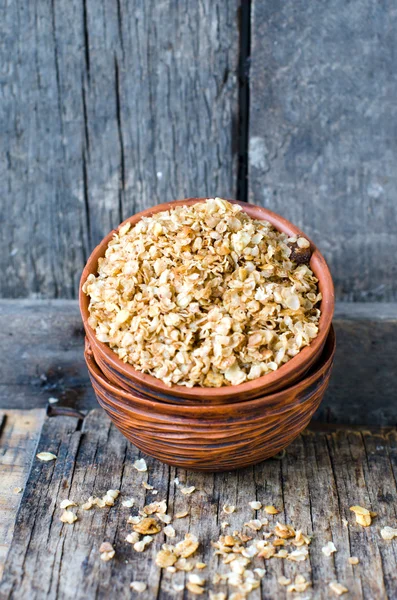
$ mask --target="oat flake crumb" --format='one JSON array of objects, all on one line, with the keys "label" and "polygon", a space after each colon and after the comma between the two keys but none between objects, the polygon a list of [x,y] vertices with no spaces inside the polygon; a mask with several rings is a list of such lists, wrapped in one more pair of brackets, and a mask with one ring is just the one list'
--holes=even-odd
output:
[{"label": "oat flake crumb", "polygon": [[272,505],[268,505],[267,507],[266,505],[264,509],[267,514],[276,515],[274,514],[279,514],[280,511],[273,506]]},{"label": "oat flake crumb", "polygon": [[129,498],[131,499],[127,499],[123,501],[122,502],[122,506],[126,508],[132,508],[134,506],[135,502],[134,498]]},{"label": "oat flake crumb", "polygon": [[15,487],[13,490],[14,495],[15,494],[18,494],[22,492],[23,488],[19,487]]},{"label": "oat flake crumb", "polygon": [[359,559],[356,557],[349,557],[348,560],[349,564],[352,565],[357,565],[359,563]]},{"label": "oat flake crumb", "polygon": [[142,472],[146,472],[147,470],[147,465],[145,460],[143,459],[137,459],[133,464],[134,467],[137,471]]},{"label": "oat flake crumb", "polygon": [[322,549],[323,554],[329,557],[330,556],[337,551],[337,550],[333,542],[331,541],[329,541]]},{"label": "oat flake crumb", "polygon": [[381,536],[384,540],[391,540],[395,537],[397,537],[397,528],[393,528],[389,526],[385,526],[380,532]]},{"label": "oat flake crumb", "polygon": [[108,542],[103,542],[100,547],[99,549],[100,555],[101,560],[106,562],[111,560],[115,555],[115,551],[112,545]]},{"label": "oat flake crumb", "polygon": [[134,582],[131,582],[130,587],[132,590],[138,593],[140,593],[144,592],[147,588],[147,584],[143,582],[136,581],[132,581]]},{"label": "oat flake crumb", "polygon": [[56,459],[57,457],[56,455],[50,452],[41,452],[36,455],[36,457],[40,460],[46,462],[51,461]]},{"label": "oat flake crumb", "polygon": [[348,592],[348,588],[347,588],[343,585],[337,582],[331,582],[329,585],[330,589],[336,594],[339,596],[343,595],[343,594]]},{"label": "oat flake crumb", "polygon": [[262,507],[262,503],[258,501],[251,501],[253,502],[249,502],[249,506],[254,510],[256,511],[261,509]]},{"label": "oat flake crumb", "polygon": [[77,516],[70,510],[64,510],[60,518],[61,522],[65,523],[72,524],[76,521],[77,521]]},{"label": "oat flake crumb", "polygon": [[181,493],[185,495],[189,495],[193,493],[196,489],[195,486],[189,486],[191,487],[186,487],[180,488]]},{"label": "oat flake crumb", "polygon": [[[239,206],[219,198],[213,198],[189,206],[183,205],[143,218],[133,226],[127,223],[121,227],[109,243],[104,256],[98,260],[98,275],[90,274],[82,288],[89,297],[89,324],[100,342],[108,344],[121,360],[169,385],[216,387],[240,384],[273,372],[295,356],[317,336],[321,299],[316,278],[310,268],[310,244],[304,237],[297,240],[275,230],[269,222],[252,219]],[[306,258],[303,262],[297,254],[304,254]]]}]

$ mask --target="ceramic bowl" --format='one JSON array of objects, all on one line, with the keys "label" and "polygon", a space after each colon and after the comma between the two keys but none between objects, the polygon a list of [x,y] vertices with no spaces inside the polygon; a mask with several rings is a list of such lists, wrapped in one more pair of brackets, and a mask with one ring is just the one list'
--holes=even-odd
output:
[{"label": "ceramic bowl", "polygon": [[302,380],[287,389],[252,400],[221,405],[211,404],[195,406],[160,402],[138,392],[131,393],[110,382],[98,367],[90,343],[86,341],[85,357],[96,396],[99,403],[119,430],[135,445],[145,453],[171,465],[195,470],[210,471],[222,471],[231,470],[257,463],[278,453],[291,443],[308,424],[321,401],[329,381],[335,349],[335,335],[331,326],[322,354],[316,364]]},{"label": "ceramic bowl", "polygon": [[[252,399],[287,388],[300,379],[320,357],[331,326],[334,308],[334,289],[331,275],[325,260],[315,245],[311,242],[312,255],[310,266],[319,281],[319,288],[322,294],[321,311],[318,336],[295,357],[275,371],[252,381],[245,382],[237,386],[228,386],[217,388],[188,387],[176,385],[170,387],[155,377],[137,371],[129,364],[124,363],[108,345],[97,340],[95,333],[88,324],[89,310],[89,299],[82,291],[82,286],[90,273],[97,274],[98,258],[104,256],[106,249],[116,230],[112,230],[95,249],[88,260],[81,277],[79,299],[80,309],[87,337],[90,343],[96,361],[101,370],[111,382],[131,393],[141,392],[159,401],[188,404],[206,403],[217,404],[239,402]],[[288,234],[306,237],[304,233],[283,218],[264,208],[245,203],[230,201],[240,205],[244,211],[253,218],[268,221],[278,230]],[[144,216],[148,216],[177,206],[192,204],[206,200],[201,198],[195,198],[161,204],[141,212],[123,222],[135,224]]]}]

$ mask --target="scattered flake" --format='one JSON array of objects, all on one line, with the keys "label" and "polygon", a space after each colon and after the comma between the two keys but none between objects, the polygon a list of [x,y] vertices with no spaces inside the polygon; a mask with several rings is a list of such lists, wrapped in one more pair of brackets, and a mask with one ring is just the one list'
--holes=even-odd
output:
[{"label": "scattered flake", "polygon": [[251,501],[253,502],[249,502],[249,506],[254,510],[256,511],[261,509],[262,507],[262,503],[258,501]]},{"label": "scattered flake", "polygon": [[[284,559],[289,557],[290,556],[287,550],[285,549],[281,549],[275,554],[274,555],[275,558],[280,558]],[[290,560],[304,560],[304,557],[303,559],[301,558],[295,557]],[[299,551],[294,551],[297,552]]]},{"label": "scattered flake", "polygon": [[209,600],[226,600],[226,594],[223,592],[215,593],[211,591],[209,593]]},{"label": "scattered flake", "polygon": [[205,579],[196,574],[191,574],[188,576],[188,580],[192,583],[202,586],[205,585]]},{"label": "scattered flake", "polygon": [[274,530],[274,534],[278,537],[282,538],[283,539],[288,539],[294,537],[295,537],[296,533],[293,527],[289,525],[284,524],[277,522],[275,527]]},{"label": "scattered flake", "polygon": [[199,585],[193,583],[189,581],[186,585],[186,588],[192,593],[196,595],[200,595],[204,593],[204,588]]},{"label": "scattered flake", "polygon": [[195,486],[189,486],[191,487],[186,487],[180,488],[181,493],[185,495],[189,495],[193,493],[196,489]]},{"label": "scattered flake", "polygon": [[169,566],[167,567],[166,568],[167,572],[173,573],[177,572],[177,569],[173,566]]},{"label": "scattered flake", "polygon": [[135,499],[133,498],[129,498],[131,499],[127,499],[123,501],[122,502],[122,506],[126,508],[131,508],[133,507],[135,503]]},{"label": "scattered flake", "polygon": [[279,514],[280,511],[273,506],[272,505],[268,505],[264,507],[265,512],[272,515]]},{"label": "scattered flake", "polygon": [[172,550],[165,549],[164,548],[158,552],[156,558],[155,562],[160,568],[164,568],[173,566],[177,560],[177,557]]},{"label": "scattered flake", "polygon": [[94,506],[95,502],[95,498],[91,496],[90,496],[87,502],[83,503],[81,507],[84,510],[89,510]]},{"label": "scattered flake", "polygon": [[147,465],[145,460],[143,459],[137,459],[133,464],[133,466],[137,471],[142,472],[146,472],[147,470]]},{"label": "scattered flake", "polygon": [[262,527],[262,522],[258,519],[254,519],[244,523],[244,526],[248,527],[253,530],[255,531],[259,531]]},{"label": "scattered flake", "polygon": [[330,589],[339,596],[343,595],[343,594],[348,592],[348,589],[343,585],[337,582],[331,582],[329,585]]},{"label": "scattered flake", "polygon": [[131,514],[128,518],[127,522],[128,524],[132,524],[134,525],[140,523],[142,520],[143,519],[139,516],[131,516]]},{"label": "scattered flake", "polygon": [[174,591],[179,592],[183,591],[184,590],[184,586],[183,584],[179,584],[175,582],[173,582],[172,587]]},{"label": "scattered flake", "polygon": [[[89,322],[100,342],[109,344],[118,357],[142,372],[151,374],[170,386],[176,384],[188,386],[217,387],[252,380],[274,371],[288,361],[317,336],[321,297],[315,277],[309,266],[311,249],[298,247],[297,238],[275,230],[269,222],[250,218],[239,205],[230,203],[220,198],[212,198],[190,206],[180,206],[145,217],[128,229],[124,226],[115,233],[98,265],[98,273],[89,275],[83,286],[83,292],[90,297]],[[204,334],[200,340],[191,333],[200,329]],[[270,316],[273,324],[271,329],[264,326]]]},{"label": "scattered flake", "polygon": [[133,526],[133,530],[141,534],[145,534],[152,535],[157,533],[161,531],[161,528],[156,519],[149,517],[147,517],[142,519],[139,523],[137,523]]},{"label": "scattered flake", "polygon": [[167,525],[163,530],[163,532],[167,537],[174,538],[176,534],[175,530],[171,525]]},{"label": "scattered flake", "polygon": [[185,517],[189,515],[189,511],[185,510],[187,511],[182,511],[175,514],[174,516],[176,519],[180,519]]},{"label": "scattered flake", "polygon": [[115,555],[115,551],[112,545],[108,542],[103,542],[100,547],[99,549],[100,555],[101,560],[106,562],[111,560]]},{"label": "scattered flake", "polygon": [[45,462],[54,460],[58,457],[56,455],[50,452],[41,452],[36,455],[36,456],[38,459]]},{"label": "scattered flake", "polygon": [[331,541],[329,541],[322,549],[323,554],[329,557],[330,556],[337,551],[337,550],[333,542]]},{"label": "scattered flake", "polygon": [[380,532],[381,536],[384,540],[391,540],[395,537],[397,537],[397,528],[393,528],[389,526],[385,526]]},{"label": "scattered flake", "polygon": [[343,518],[342,517],[342,522],[345,527],[348,527],[348,523],[349,524],[347,519]]},{"label": "scattered flake", "polygon": [[173,482],[174,482],[174,485],[178,486],[179,484],[179,479],[180,478],[176,477]]},{"label": "scattered flake", "polygon": [[152,536],[146,535],[139,541],[135,543],[133,547],[136,552],[143,552],[148,544],[150,544],[153,540]]},{"label": "scattered flake", "polygon": [[195,568],[201,570],[207,567],[206,563],[201,562],[197,562],[195,565]]},{"label": "scattered flake", "polygon": [[272,546],[264,546],[260,551],[258,555],[258,557],[266,559],[269,559],[276,555],[276,549]]},{"label": "scattered flake", "polygon": [[223,512],[227,514],[233,514],[231,513],[235,512],[236,508],[234,505],[229,505],[225,504],[223,507]]},{"label": "scattered flake", "polygon": [[287,586],[291,584],[291,579],[286,577],[282,575],[283,576],[278,577],[278,583],[283,586]]},{"label": "scattered flake", "polygon": [[[116,500],[120,493],[120,491],[118,490],[113,490],[111,489],[106,492],[105,496],[103,496],[102,500],[105,506],[113,506],[115,502],[115,498]],[[97,499],[97,506],[102,507],[102,503],[101,502],[101,506],[99,505],[98,500],[100,499]]]},{"label": "scattered flake", "polygon": [[132,581],[134,582],[131,582],[130,587],[132,590],[138,593],[144,592],[147,588],[147,584],[143,582],[136,581]]},{"label": "scattered flake", "polygon": [[194,565],[185,558],[181,557],[183,558],[178,558],[178,559],[175,564],[175,567],[179,570],[187,572],[191,571],[194,569]]},{"label": "scattered flake", "polygon": [[288,559],[294,561],[298,562],[306,560],[308,556],[309,552],[306,546],[305,547],[299,548],[295,550],[288,555]]},{"label": "scattered flake", "polygon": [[139,534],[136,532],[131,532],[126,536],[125,541],[131,544],[134,544],[139,541]]},{"label": "scattered flake", "polygon": [[307,588],[311,586],[311,582],[307,581],[306,581],[305,577],[301,575],[296,575],[294,583],[293,583],[287,586],[287,592],[296,592],[300,593],[305,592]]},{"label": "scattered flake", "polygon": [[71,500],[67,499],[61,501],[60,506],[61,509],[65,509],[72,506],[77,506],[77,504]]},{"label": "scattered flake", "polygon": [[221,524],[221,528],[223,529],[227,528],[230,524],[228,522],[224,521]]},{"label": "scattered flake", "polygon": [[170,523],[172,519],[170,515],[161,513],[157,513],[156,515],[159,520],[167,524],[169,524]]},{"label": "scattered flake", "polygon": [[16,494],[18,494],[22,492],[23,490],[24,489],[20,487],[16,487],[13,489],[13,493]]},{"label": "scattered flake", "polygon": [[142,482],[142,487],[147,490],[153,490],[154,488],[155,487],[151,485],[146,482]]},{"label": "scattered flake", "polygon": [[357,505],[355,506],[350,507],[350,510],[355,513],[356,521],[359,524],[365,527],[367,527],[371,524],[372,520],[372,516],[375,516],[375,513],[372,513],[367,509]]},{"label": "scattered flake", "polygon": [[167,504],[165,500],[160,501],[162,502],[154,502],[147,505],[142,509],[144,510],[139,513],[145,515],[150,515],[155,513],[159,514],[163,514],[166,513],[167,508]]},{"label": "scattered flake", "polygon": [[266,570],[262,568],[256,568],[255,567],[254,572],[261,580],[263,578],[266,573]]},{"label": "scattered flake", "polygon": [[60,518],[61,522],[65,523],[72,524],[76,521],[77,521],[77,516],[70,510],[64,510]]},{"label": "scattered flake", "polygon": [[352,565],[357,565],[359,563],[359,559],[356,557],[349,557],[348,560],[349,564]]},{"label": "scattered flake", "polygon": [[184,540],[175,545],[175,551],[176,554],[181,557],[186,558],[190,556],[198,549],[199,543],[197,538],[194,534],[187,533]]},{"label": "scattered flake", "polygon": [[49,405],[50,404],[54,404],[58,402],[59,401],[58,398],[52,397],[51,396],[48,400]]}]

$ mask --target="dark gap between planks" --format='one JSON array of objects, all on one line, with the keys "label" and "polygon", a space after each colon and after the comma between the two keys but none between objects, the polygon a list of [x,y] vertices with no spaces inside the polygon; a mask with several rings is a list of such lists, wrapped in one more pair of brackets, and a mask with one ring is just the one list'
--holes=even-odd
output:
[{"label": "dark gap between planks", "polygon": [[249,132],[249,107],[250,95],[249,75],[251,44],[251,0],[242,0],[239,12],[239,20],[240,36],[239,40],[238,93],[238,158],[237,181],[237,199],[246,202],[248,201],[248,154]]}]

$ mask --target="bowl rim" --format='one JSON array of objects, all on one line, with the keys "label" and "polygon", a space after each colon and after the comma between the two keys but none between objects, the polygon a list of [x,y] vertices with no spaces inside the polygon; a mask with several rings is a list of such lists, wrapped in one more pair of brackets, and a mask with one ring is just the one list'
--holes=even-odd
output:
[{"label": "bowl rim", "polygon": [[[230,203],[237,204],[250,216],[256,219],[269,221],[277,230],[292,236],[304,237],[310,241],[312,251],[310,266],[318,280],[319,289],[323,296],[321,303],[321,310],[318,335],[310,344],[304,348],[293,358],[273,372],[235,386],[224,386],[219,388],[201,387],[189,387],[178,385],[167,386],[164,382],[151,375],[135,370],[133,366],[128,363],[124,363],[108,345],[98,340],[94,331],[88,324],[89,310],[89,297],[82,291],[82,287],[90,273],[97,273],[98,258],[103,256],[108,244],[121,227],[128,222],[134,225],[144,217],[148,217],[160,212],[172,209],[178,206],[186,206],[198,203],[205,202],[208,198],[189,198],[160,204],[146,209],[124,220],[117,228],[112,230],[94,249],[89,257],[81,275],[79,287],[79,306],[85,330],[90,341],[114,368],[128,378],[138,381],[140,385],[145,385],[165,395],[169,394],[193,399],[204,394],[208,399],[228,397],[232,394],[242,394],[257,389],[265,392],[266,388],[305,366],[324,344],[330,328],[334,311],[334,288],[331,274],[324,258],[312,240],[297,227],[279,215],[266,208],[252,204],[234,200],[227,199]],[[261,216],[253,214],[259,212]]]},{"label": "bowl rim", "polygon": [[336,336],[332,324],[325,345],[318,363],[312,368],[311,373],[292,386],[274,393],[250,400],[227,404],[211,404],[201,405],[167,403],[144,397],[140,394],[129,392],[109,381],[100,369],[91,350],[86,347],[84,354],[89,374],[109,393],[116,397],[118,403],[123,402],[127,403],[132,410],[131,401],[146,410],[152,409],[156,412],[169,414],[177,418],[188,416],[199,419],[203,416],[216,415],[221,416],[225,413],[232,415],[236,410],[247,409],[265,408],[270,405],[280,403],[284,395],[288,395],[286,404],[292,403],[299,391],[306,389],[312,385],[321,377],[329,371],[333,364],[336,347]]}]

